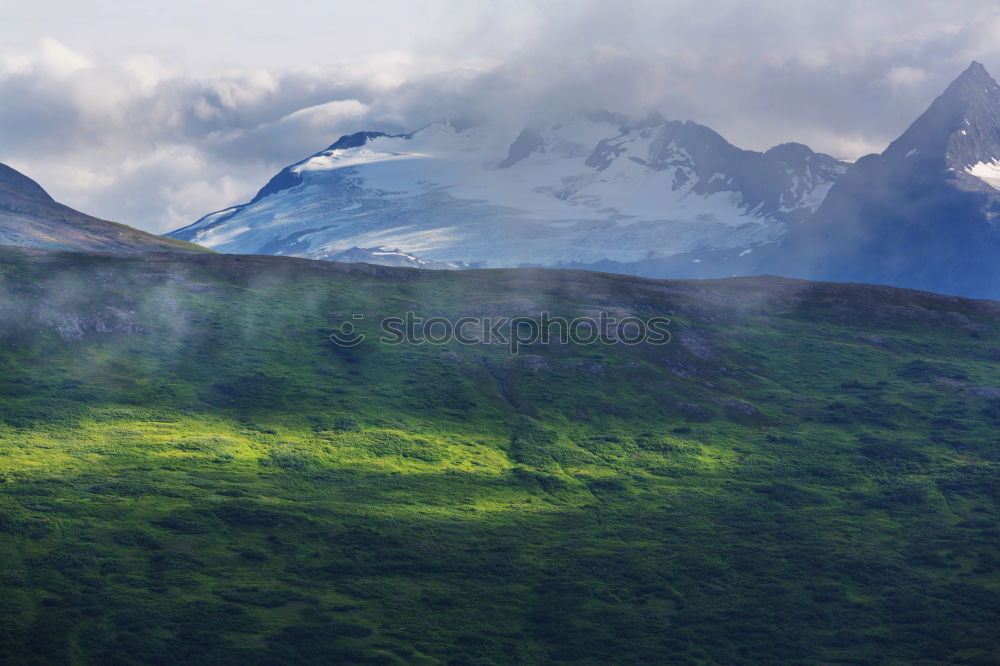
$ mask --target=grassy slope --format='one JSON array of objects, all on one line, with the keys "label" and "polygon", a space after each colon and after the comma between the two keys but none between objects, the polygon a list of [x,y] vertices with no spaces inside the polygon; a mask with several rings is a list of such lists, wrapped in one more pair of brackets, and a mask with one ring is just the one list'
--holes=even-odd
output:
[{"label": "grassy slope", "polygon": [[77,251],[141,253],[146,252],[192,252],[215,253],[210,249],[185,241],[157,235],[122,224],[88,216],[56,204],[41,211],[31,213],[13,212],[0,206],[0,246],[13,246]]},{"label": "grassy slope", "polygon": [[64,250],[104,252],[154,252],[158,251],[213,252],[193,243],[157,235],[122,224],[87,215],[54,201],[36,182],[0,163],[0,246],[15,246]]},{"label": "grassy slope", "polygon": [[[765,278],[683,283],[554,271],[423,272],[262,257],[204,256],[136,258],[3,250],[0,257],[0,657],[4,663],[610,663],[995,663],[1000,602],[1000,537],[996,525],[1000,484],[1000,402],[993,395],[1000,355],[1000,306],[881,288],[814,284]],[[674,341],[665,347],[545,347],[512,358],[500,347],[394,347],[368,342],[348,351],[326,339],[342,317],[365,312],[361,328],[374,334],[374,319],[412,309],[424,314],[634,312],[671,315]]]}]

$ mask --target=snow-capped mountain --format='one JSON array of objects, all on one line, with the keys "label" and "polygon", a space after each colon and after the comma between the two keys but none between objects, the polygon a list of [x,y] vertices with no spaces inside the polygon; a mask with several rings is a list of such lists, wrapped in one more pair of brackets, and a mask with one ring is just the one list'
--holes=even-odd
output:
[{"label": "snow-capped mountain", "polygon": [[860,158],[836,184],[811,220],[790,232],[762,270],[815,279],[880,283],[976,297],[1000,298],[1000,166],[1000,88],[980,63],[974,61],[899,138],[880,154]]},{"label": "snow-capped mountain", "polygon": [[738,149],[706,126],[651,116],[638,121],[607,113],[583,114],[514,134],[491,122],[472,127],[452,122],[437,123],[403,136],[367,131],[343,137],[329,148],[281,171],[248,203],[211,214],[169,235],[228,253],[276,254],[323,259],[344,258],[344,253],[364,247],[370,261],[389,248],[433,265],[546,266],[655,261],[704,249],[740,249],[775,240],[815,210],[847,165],[799,144],[783,144],[763,153]]}]

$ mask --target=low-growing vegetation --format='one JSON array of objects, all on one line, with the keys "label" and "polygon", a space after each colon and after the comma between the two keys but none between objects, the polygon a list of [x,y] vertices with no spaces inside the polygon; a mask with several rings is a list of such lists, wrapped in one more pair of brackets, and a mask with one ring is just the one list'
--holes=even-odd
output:
[{"label": "low-growing vegetation", "polygon": [[[233,256],[120,258],[2,250],[0,262],[0,662],[6,664],[525,664],[996,663],[1000,617],[1000,441],[992,415],[1000,404],[988,389],[1000,383],[1000,307],[885,289],[756,279],[683,284],[557,271],[424,272]],[[543,310],[573,316],[599,308],[671,316],[673,329],[697,329],[698,355],[679,339],[667,346],[534,346],[530,362],[489,345],[378,345],[377,318],[411,310],[448,316],[488,311],[520,316]],[[349,350],[330,343],[327,333],[354,312],[367,314],[360,327],[371,339]],[[84,323],[82,337],[65,340],[57,323],[70,316]],[[925,326],[920,313],[958,312],[954,325]]]}]

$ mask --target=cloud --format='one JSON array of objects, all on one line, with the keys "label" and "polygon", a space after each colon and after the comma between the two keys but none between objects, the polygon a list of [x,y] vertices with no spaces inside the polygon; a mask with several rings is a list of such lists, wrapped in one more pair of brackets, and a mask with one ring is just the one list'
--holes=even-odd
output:
[{"label": "cloud", "polygon": [[[758,149],[791,139],[848,159],[885,147],[975,57],[1000,74],[1000,15],[991,3],[962,0],[946,5],[928,0],[901,3],[738,1],[628,0],[613,4],[591,0],[513,0],[503,3],[470,3],[436,0],[416,10],[413,3],[397,3],[393,20],[380,22],[359,5],[350,11],[351,39],[335,39],[323,22],[324,3],[310,3],[316,16],[291,30],[292,16],[244,14],[214,41],[191,39],[167,17],[161,31],[148,34],[149,53],[135,47],[136,35],[123,32],[119,46],[106,30],[91,29],[108,44],[72,49],[69,40],[39,35],[33,46],[0,53],[0,159],[40,181],[56,198],[87,212],[160,232],[186,224],[208,212],[246,200],[279,169],[325,147],[342,134],[369,129],[405,132],[446,116],[481,113],[507,121],[513,132],[534,119],[588,107],[638,114],[656,109],[668,117],[705,123],[739,146]],[[254,39],[244,21],[277,21],[267,39]],[[224,51],[226,66],[191,68],[190,57],[215,62]],[[79,15],[72,27],[86,43],[85,17]],[[205,25],[191,30],[209,30],[214,24],[207,8]],[[172,29],[176,53],[166,49]],[[271,62],[262,64],[257,51],[264,51]],[[231,70],[232,61],[253,64]]]},{"label": "cloud", "polygon": [[928,73],[921,68],[908,66],[900,66],[889,69],[884,78],[889,87],[895,90],[902,88],[908,88],[918,86],[924,83],[928,77]]},{"label": "cloud", "polygon": [[72,50],[65,45],[54,39],[46,37],[41,39],[37,49],[33,53],[15,54],[10,54],[0,60],[0,71],[5,75],[35,75],[48,77],[58,80],[65,79],[82,70],[92,68],[92,62],[84,55]]}]

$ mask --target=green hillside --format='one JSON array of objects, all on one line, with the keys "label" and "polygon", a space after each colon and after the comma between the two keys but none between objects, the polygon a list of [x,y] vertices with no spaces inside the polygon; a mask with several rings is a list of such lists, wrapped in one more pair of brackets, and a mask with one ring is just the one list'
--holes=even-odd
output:
[{"label": "green hillside", "polygon": [[[109,256],[2,249],[0,270],[0,662],[62,664],[994,664],[1000,649],[1000,305],[879,287],[821,284],[769,278],[676,282],[567,271],[521,270],[438,272],[228,255]],[[378,320],[410,311],[425,317],[628,314],[670,317],[668,345],[535,345],[513,356],[502,345],[390,345],[378,343]],[[338,347],[327,337],[348,320],[369,337],[353,348]]]}]

